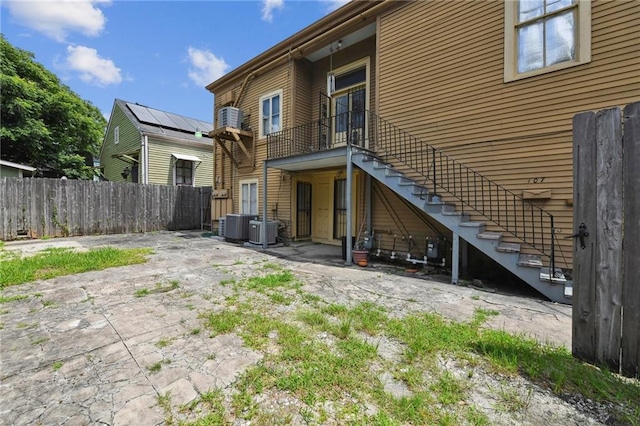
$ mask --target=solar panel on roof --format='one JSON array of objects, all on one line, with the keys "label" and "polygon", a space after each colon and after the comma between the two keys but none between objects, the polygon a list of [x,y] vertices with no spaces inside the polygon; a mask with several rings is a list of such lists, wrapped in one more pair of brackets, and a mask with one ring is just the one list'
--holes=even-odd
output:
[{"label": "solar panel on roof", "polygon": [[126,103],[127,106],[140,122],[170,129],[192,133],[196,132],[196,130],[208,132],[212,127],[210,123],[154,109],[144,106],[130,103]]},{"label": "solar panel on roof", "polygon": [[195,132],[196,128],[192,126],[191,120],[185,117],[179,116],[175,114],[170,114],[170,116],[173,120],[179,127],[181,129],[191,132]]},{"label": "solar panel on roof", "polygon": [[150,112],[148,108],[140,105],[128,103],[127,104],[128,107],[140,122],[146,123],[154,125],[162,125]]}]

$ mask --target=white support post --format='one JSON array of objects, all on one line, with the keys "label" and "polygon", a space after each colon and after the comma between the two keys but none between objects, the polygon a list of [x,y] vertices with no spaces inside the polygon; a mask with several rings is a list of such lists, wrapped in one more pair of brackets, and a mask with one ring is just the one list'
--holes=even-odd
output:
[{"label": "white support post", "polygon": [[460,243],[460,239],[458,234],[454,232],[453,234],[452,257],[452,284],[457,285],[459,281],[459,263]]},{"label": "white support post", "polygon": [[267,181],[267,163],[265,160],[263,163],[263,188],[262,186],[263,194],[263,214],[261,230],[261,238],[263,243],[262,245],[263,249],[267,249],[268,245],[267,238],[267,217],[268,207],[267,202],[268,204],[267,189],[268,188]]},{"label": "white support post", "polygon": [[347,150],[346,173],[346,184],[347,212],[346,247],[346,265],[350,266],[352,263],[352,230],[353,226],[352,221],[352,176],[353,172],[352,157],[352,149],[351,145],[348,145]]}]

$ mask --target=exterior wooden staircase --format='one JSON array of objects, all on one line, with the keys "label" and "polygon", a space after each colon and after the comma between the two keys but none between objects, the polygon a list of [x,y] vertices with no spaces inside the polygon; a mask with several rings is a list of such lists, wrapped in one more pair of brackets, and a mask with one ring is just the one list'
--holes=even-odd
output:
[{"label": "exterior wooden staircase", "polygon": [[572,287],[570,281],[566,280],[561,269],[557,268],[551,274],[551,267],[544,267],[541,256],[521,253],[521,245],[513,242],[502,242],[504,232],[487,231],[485,222],[471,220],[468,214],[458,210],[456,204],[444,202],[424,185],[409,177],[370,151],[352,146],[352,163],[400,196],[421,210],[511,272],[552,301],[566,304],[571,303]]}]

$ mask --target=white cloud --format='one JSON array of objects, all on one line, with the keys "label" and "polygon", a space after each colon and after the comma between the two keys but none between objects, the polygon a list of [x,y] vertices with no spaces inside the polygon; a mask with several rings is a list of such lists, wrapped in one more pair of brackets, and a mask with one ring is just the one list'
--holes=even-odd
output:
[{"label": "white cloud", "polygon": [[69,32],[79,32],[86,35],[97,36],[104,28],[106,20],[102,12],[97,6],[101,4],[108,5],[112,0],[42,0],[34,1],[10,0],[5,2],[11,14],[17,21],[26,26],[42,33],[60,42],[64,42]]},{"label": "white cloud", "polygon": [[328,7],[327,6],[328,12],[331,12],[346,4],[350,2],[352,0],[323,0],[327,3]]},{"label": "white cloud", "polygon": [[262,16],[262,20],[269,22],[272,22],[273,15],[273,11],[277,9],[282,9],[284,6],[284,0],[263,0]]},{"label": "white cloud", "polygon": [[100,57],[96,49],[90,48],[83,46],[67,46],[68,55],[66,59],[66,66],[71,69],[80,73],[80,78],[87,83],[102,87],[112,84],[118,84],[122,82],[121,69],[115,66],[112,60]]},{"label": "white cloud", "polygon": [[225,62],[223,58],[219,58],[210,51],[189,47],[188,50],[189,61],[191,65],[189,69],[188,76],[192,81],[201,86],[205,86],[223,76],[229,70],[229,65]]}]

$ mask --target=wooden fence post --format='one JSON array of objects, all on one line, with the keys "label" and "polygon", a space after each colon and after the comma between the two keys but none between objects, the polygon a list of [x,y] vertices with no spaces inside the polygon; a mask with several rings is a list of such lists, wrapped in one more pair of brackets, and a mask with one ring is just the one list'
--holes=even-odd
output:
[{"label": "wooden fence post", "polygon": [[574,241],[573,287],[572,314],[572,349],[573,355],[579,358],[590,361],[595,360],[595,264],[596,222],[595,218],[596,202],[595,180],[596,160],[596,143],[595,114],[591,112],[584,112],[573,117],[573,143],[574,215],[573,220],[575,233],[581,222],[585,224],[590,235],[585,241],[586,247],[581,249],[579,240]]},{"label": "wooden fence post", "polygon": [[624,242],[623,265],[624,271],[622,301],[623,316],[622,331],[622,372],[629,377],[638,377],[640,373],[640,232],[640,101],[626,106],[624,111],[623,138],[624,162],[623,170],[624,178]]},{"label": "wooden fence post", "polygon": [[596,192],[597,202],[596,218],[597,222],[596,229],[597,240],[596,263],[596,361],[618,371],[620,363],[622,291],[622,248],[623,202],[622,179],[622,124],[620,108],[613,108],[600,111],[596,114],[596,134],[597,152],[596,156],[597,172]]}]

